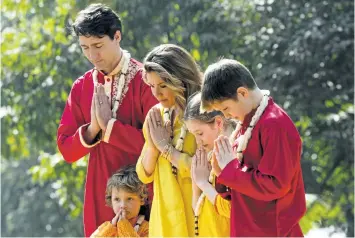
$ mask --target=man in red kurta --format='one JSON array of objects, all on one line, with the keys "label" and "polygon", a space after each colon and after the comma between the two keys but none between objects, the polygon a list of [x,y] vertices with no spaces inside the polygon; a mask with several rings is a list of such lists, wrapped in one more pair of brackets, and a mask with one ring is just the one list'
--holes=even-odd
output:
[{"label": "man in red kurta", "polygon": [[63,113],[58,130],[57,143],[60,151],[67,162],[72,163],[90,153],[87,171],[84,204],[84,228],[85,236],[90,236],[100,224],[113,218],[114,214],[111,208],[105,206],[105,189],[108,178],[121,167],[130,164],[135,164],[141,152],[144,142],[141,129],[147,113],[157,102],[150,89],[142,80],[142,64],[130,57],[129,53],[120,48],[121,32],[121,23],[118,15],[109,8],[101,4],[93,4],[80,12],[73,26],[73,30],[79,38],[80,45],[84,54],[96,68],[88,71],[74,82]]},{"label": "man in red kurta", "polygon": [[233,148],[228,138],[221,136],[215,142],[215,158],[218,163],[213,165],[218,174],[218,182],[230,187],[232,196],[231,217],[231,236],[268,236],[279,237],[289,236],[296,237],[303,236],[299,223],[306,210],[304,186],[300,161],[302,145],[300,136],[293,122],[283,109],[274,103],[268,92],[258,88],[248,69],[237,61],[225,59],[208,67],[205,73],[202,91],[202,108],[222,111],[226,117],[237,119],[239,123],[232,138]]}]

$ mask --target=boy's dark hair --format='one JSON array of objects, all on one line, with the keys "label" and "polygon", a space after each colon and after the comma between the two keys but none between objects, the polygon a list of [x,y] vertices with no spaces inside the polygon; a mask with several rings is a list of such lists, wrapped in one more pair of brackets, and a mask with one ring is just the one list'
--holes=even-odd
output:
[{"label": "boy's dark hair", "polygon": [[72,29],[76,36],[84,36],[88,37],[93,36],[99,37],[101,38],[108,35],[112,41],[117,30],[122,33],[122,26],[121,21],[117,13],[107,6],[103,4],[91,4],[83,10],[79,12],[75,21],[72,25]]},{"label": "boy's dark hair", "polygon": [[209,110],[211,105],[216,102],[225,100],[230,99],[238,100],[236,92],[239,87],[245,87],[249,89],[255,89],[257,85],[252,75],[248,69],[244,65],[239,62],[235,60],[227,59],[223,59],[209,66],[208,67],[205,72],[204,77],[202,88],[201,97],[202,104],[201,107],[203,109]]},{"label": "boy's dark hair", "polygon": [[112,198],[112,192],[113,188],[120,189],[122,189],[130,193],[134,193],[138,195],[142,200],[146,201],[148,195],[146,185],[141,182],[138,177],[135,169],[135,165],[130,165],[120,169],[110,177],[107,183],[105,201],[106,199],[106,204],[111,207],[112,207],[111,196]]}]

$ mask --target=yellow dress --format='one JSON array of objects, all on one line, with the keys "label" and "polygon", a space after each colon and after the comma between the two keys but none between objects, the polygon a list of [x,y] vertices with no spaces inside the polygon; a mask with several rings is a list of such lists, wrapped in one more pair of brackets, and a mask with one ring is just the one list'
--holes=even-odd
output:
[{"label": "yellow dress", "polygon": [[[217,195],[214,206],[205,196],[202,206],[200,214],[198,218],[199,236],[204,237],[230,237],[230,219],[231,205],[230,201],[223,198],[219,195]],[[215,183],[215,178],[214,181]]]},{"label": "yellow dress", "polygon": [[[141,155],[138,160],[136,167],[136,171],[140,180],[146,184],[154,181],[154,194],[150,216],[149,225],[149,236],[153,236],[165,237],[170,236],[181,237],[194,236],[194,217],[192,207],[192,185],[190,169],[191,165],[191,158],[194,154],[196,149],[196,144],[194,136],[191,133],[187,132],[184,140],[183,149],[179,160],[177,177],[173,176],[171,163],[160,155],[159,156],[154,172],[150,177],[146,175],[142,162],[143,157],[147,148],[147,144],[144,145]],[[179,118],[176,118],[173,125],[174,134],[173,143],[175,147],[183,124]],[[145,124],[143,130],[144,137],[146,138],[147,133]],[[163,114],[163,108],[160,113]]]}]

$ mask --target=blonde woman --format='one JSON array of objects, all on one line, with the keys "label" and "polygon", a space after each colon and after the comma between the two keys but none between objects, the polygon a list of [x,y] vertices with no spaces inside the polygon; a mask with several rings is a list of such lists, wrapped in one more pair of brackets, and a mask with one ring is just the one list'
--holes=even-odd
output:
[{"label": "blonde woman", "polygon": [[159,104],[153,107],[147,115],[143,130],[146,142],[136,166],[137,173],[142,183],[150,183],[154,181],[154,194],[150,216],[149,231],[149,236],[168,236],[185,237],[194,235],[194,221],[192,208],[192,186],[190,169],[191,165],[191,158],[195,153],[196,145],[194,136],[188,132],[183,123],[182,118],[188,97],[201,89],[201,74],[198,66],[189,53],[181,47],[170,44],[165,44],[154,48],[146,57],[144,61],[144,80],[151,88],[153,95],[158,99]]}]

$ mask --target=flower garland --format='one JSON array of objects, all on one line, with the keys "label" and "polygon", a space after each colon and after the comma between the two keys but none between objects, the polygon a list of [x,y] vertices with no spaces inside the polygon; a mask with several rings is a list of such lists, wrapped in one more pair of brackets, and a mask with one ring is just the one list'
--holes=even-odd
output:
[{"label": "flower garland", "polygon": [[[264,94],[259,106],[251,120],[251,121],[244,135],[241,135],[239,141],[238,146],[236,152],[236,158],[241,162],[243,159],[243,152],[246,148],[251,137],[252,131],[258,121],[265,110],[268,104],[269,99],[270,91],[266,90],[262,90],[263,94]],[[230,138],[231,145],[232,144],[233,144],[242,127],[242,123],[240,122],[239,121],[235,130],[232,134]]]},{"label": "flower garland", "polygon": [[[117,111],[128,89],[128,83],[125,77],[128,73],[130,58],[131,58],[130,54],[126,51],[123,50],[122,53],[123,66],[119,75],[120,76],[115,76],[114,89],[113,106],[111,111],[112,113],[112,118],[117,118]],[[96,68],[93,73],[93,76],[94,86],[97,86],[98,82],[98,77],[97,79],[98,71]],[[116,89],[115,85],[117,85],[117,81],[118,81],[118,85]]]},{"label": "flower garland", "polygon": [[[180,152],[182,151],[183,147],[184,140],[187,132],[187,129],[185,125],[183,125],[180,131],[180,133],[179,138],[175,147],[175,149],[176,149]],[[173,108],[169,109],[170,108],[164,108],[163,118],[164,122],[164,126],[169,120],[172,126],[173,126],[173,123],[171,122],[171,118],[173,110]],[[172,145],[169,143],[164,150],[164,156],[167,160],[172,151]],[[176,167],[172,165],[172,172],[176,177],[177,175],[177,169]],[[171,136],[171,139],[173,139],[173,136]]]}]

